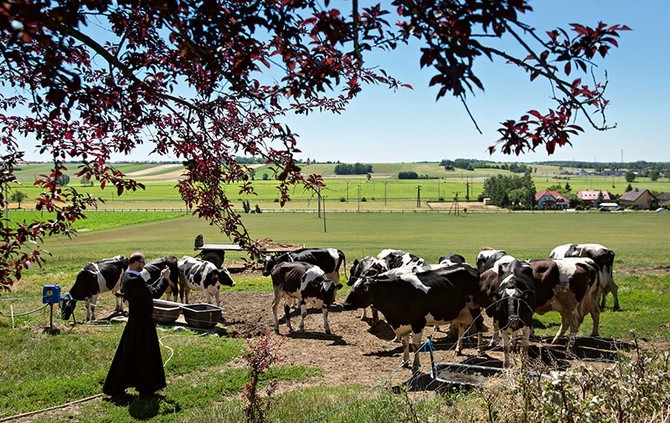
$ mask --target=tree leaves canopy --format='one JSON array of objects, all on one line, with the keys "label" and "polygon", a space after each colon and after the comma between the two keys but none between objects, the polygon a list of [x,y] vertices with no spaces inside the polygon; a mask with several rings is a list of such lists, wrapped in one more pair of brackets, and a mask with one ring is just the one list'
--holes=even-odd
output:
[{"label": "tree leaves canopy", "polygon": [[[239,184],[239,193],[253,193],[247,166],[235,160],[237,155],[255,157],[274,166],[281,204],[289,200],[289,186],[298,182],[314,188],[324,184],[318,175],[303,176],[294,157],[298,152],[297,135],[281,121],[284,116],[318,111],[341,112],[366,84],[383,84],[392,89],[410,88],[365,59],[372,50],[392,50],[414,38],[422,44],[420,66],[433,74],[430,85],[437,87],[437,98],[451,94],[467,105],[467,96],[485,88],[475,71],[478,60],[496,60],[527,73],[530,80],[550,80],[555,106],[544,114],[536,110],[501,123],[500,138],[489,149],[517,155],[542,145],[551,153],[583,129],[573,122],[579,112],[593,126],[606,130],[604,92],[608,81],[586,83],[574,73],[589,75],[594,61],[607,55],[626,26],[598,23],[594,28],[572,23],[570,31],[558,28],[544,33],[523,23],[519,18],[532,11],[529,1],[398,1],[360,6],[358,0],[352,0],[349,11],[333,8],[328,0],[209,1],[167,0],[157,1],[45,0],[29,2],[0,2],[0,184],[14,183],[14,170],[30,147],[54,161],[53,171],[35,181],[44,191],[34,206],[54,218],[12,225],[1,219],[0,283],[11,284],[30,263],[42,263],[40,248],[26,250],[26,246],[53,234],[73,235],[72,224],[99,200],[57,183],[67,169],[64,162],[78,161],[77,177],[95,181],[100,187],[113,186],[119,194],[144,187],[124,175],[109,162],[113,154],[131,155],[140,144],[151,144],[154,154],[175,156],[184,163],[184,174],[177,187],[192,213],[207,219],[255,255],[259,253],[222,186],[227,183]],[[518,56],[496,49],[496,38],[513,40],[524,53]],[[0,190],[0,208],[7,202]]]}]

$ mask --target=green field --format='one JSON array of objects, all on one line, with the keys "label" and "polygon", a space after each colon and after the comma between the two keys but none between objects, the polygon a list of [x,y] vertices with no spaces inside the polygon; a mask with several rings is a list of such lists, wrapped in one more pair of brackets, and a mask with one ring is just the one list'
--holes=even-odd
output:
[{"label": "green field", "polygon": [[[493,169],[476,169],[472,171],[446,171],[436,163],[388,163],[373,165],[373,173],[369,180],[364,175],[354,176],[338,176],[333,174],[334,164],[322,164],[306,165],[302,168],[305,174],[322,174],[327,186],[320,191],[327,210],[372,210],[399,209],[408,210],[429,208],[428,202],[452,202],[456,196],[467,208],[466,197],[474,202],[482,192],[485,179],[500,173],[511,174],[505,171]],[[140,209],[145,210],[164,209],[179,210],[185,208],[175,185],[181,174],[181,166],[177,164],[119,164],[119,169],[146,185],[146,189],[118,196],[112,187],[101,190],[97,187],[85,187],[75,178],[76,165],[69,165],[72,176],[69,186],[104,200],[98,207],[103,210],[116,209]],[[573,192],[586,189],[606,190],[613,194],[622,195],[629,184],[622,177],[588,176],[562,176],[558,167],[536,165],[537,171],[532,175],[537,191],[557,185],[569,184]],[[225,188],[227,193],[240,209],[242,200],[248,200],[252,206],[258,204],[262,210],[279,209],[277,180],[262,180],[263,173],[273,174],[270,170],[261,167],[256,170],[255,195],[239,195],[239,185],[231,184]],[[24,206],[31,208],[30,201],[38,196],[39,190],[32,184],[37,175],[49,172],[49,164],[28,164],[16,173],[20,185],[12,185],[12,190],[21,190],[29,196]],[[313,191],[307,191],[301,186],[295,186],[291,191],[292,200],[284,208],[291,210],[314,210],[318,207],[317,196]],[[648,189],[654,192],[670,192],[670,181],[667,177],[653,182],[648,178],[638,178],[630,185],[635,188]],[[396,179],[399,171],[413,171],[433,179],[403,180]]]},{"label": "green field", "polygon": [[[444,252],[462,253],[470,262],[482,246],[501,248],[520,258],[546,257],[553,246],[568,242],[595,242],[604,244],[616,251],[615,276],[623,312],[605,311],[601,316],[601,337],[629,340],[635,337],[664,345],[670,342],[670,276],[668,269],[670,214],[664,213],[536,213],[460,214],[411,212],[405,213],[332,213],[320,218],[314,213],[268,213],[244,215],[253,238],[270,238],[277,242],[291,242],[340,248],[347,254],[347,268],[353,259],[376,254],[383,248],[398,248],[418,254],[433,262]],[[49,325],[48,309],[40,309],[42,288],[46,284],[58,284],[67,291],[84,262],[142,249],[149,259],[167,254],[192,255],[194,235],[203,232],[206,242],[229,241],[204,221],[179,213],[149,212],[94,212],[81,225],[81,233],[73,239],[49,238],[44,246],[51,254],[43,267],[29,268],[12,293],[0,293],[0,347],[4,354],[0,364],[0,419],[99,394],[109,363],[96,357],[111,357],[121,334],[121,325],[78,325],[54,337],[43,332]],[[172,358],[171,350],[163,349],[164,359],[171,358],[165,368],[171,379],[164,398],[148,402],[135,398],[125,407],[101,400],[85,402],[58,412],[37,414],[31,421],[154,421],[240,421],[244,420],[239,394],[249,375],[238,363],[245,344],[238,338],[228,336],[214,337],[160,329],[160,336],[169,345],[179,345],[179,353]],[[323,421],[396,421],[383,417],[403,415],[402,421],[427,421],[446,412],[443,399],[436,397],[402,401],[398,396],[379,389],[372,393],[365,386],[351,385],[300,389],[278,395],[273,401],[269,421],[297,422],[350,405],[345,412],[335,412]],[[278,365],[263,377],[262,385],[271,380],[298,383],[319,375],[319,368]],[[236,291],[270,291],[267,278],[257,275],[236,275]],[[536,334],[553,336],[560,321],[557,312],[536,317]],[[461,409],[477,399],[459,396],[449,399]],[[113,305],[112,295],[101,296],[98,305],[109,310]],[[587,335],[592,325],[587,316],[579,335]],[[228,254],[227,263],[242,260],[242,254]],[[56,325],[65,324],[56,317]],[[296,407],[303,411],[296,416]]]}]

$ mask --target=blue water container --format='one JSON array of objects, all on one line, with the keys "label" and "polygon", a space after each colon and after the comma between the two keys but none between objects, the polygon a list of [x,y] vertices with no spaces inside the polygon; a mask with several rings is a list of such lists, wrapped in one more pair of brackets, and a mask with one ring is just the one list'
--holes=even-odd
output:
[{"label": "blue water container", "polygon": [[61,294],[60,286],[57,284],[51,284],[43,286],[43,304],[50,304],[59,303]]}]

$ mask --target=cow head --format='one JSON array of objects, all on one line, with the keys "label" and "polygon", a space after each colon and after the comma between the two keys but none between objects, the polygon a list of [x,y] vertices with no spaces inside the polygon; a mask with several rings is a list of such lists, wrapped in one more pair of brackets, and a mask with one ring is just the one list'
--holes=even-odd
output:
[{"label": "cow head", "polygon": [[461,255],[460,254],[450,253],[439,257],[438,262],[440,265],[453,266],[463,264],[466,262],[465,258]]},{"label": "cow head", "polygon": [[59,305],[61,312],[61,318],[64,320],[68,320],[72,315],[76,306],[77,300],[73,299],[69,292],[60,297]]},{"label": "cow head", "polygon": [[236,285],[230,273],[227,269],[223,268],[222,269],[218,269],[218,278],[220,285],[228,286],[232,287]]},{"label": "cow head", "polygon": [[375,276],[384,272],[388,271],[388,267],[385,261],[369,256],[367,256],[360,261],[355,259],[350,271],[350,276],[347,282],[347,286],[351,286],[360,278]]},{"label": "cow head", "polygon": [[175,256],[167,256],[147,262],[142,271],[141,275],[146,282],[154,281],[159,278],[162,270],[167,267],[170,271],[169,281],[171,286],[174,288],[178,286],[178,280],[180,271],[178,266],[178,262]]},{"label": "cow head", "polygon": [[476,258],[476,264],[477,270],[481,273],[491,268],[496,261],[507,254],[504,250],[484,249],[479,252]]},{"label": "cow head", "polygon": [[494,318],[498,321],[501,330],[507,330],[516,331],[526,326],[531,328],[532,322],[532,317],[535,307],[535,288],[533,278],[533,270],[529,264],[516,260],[510,262],[501,264],[498,268],[498,287],[493,299],[496,301],[494,314]]},{"label": "cow head", "polygon": [[264,264],[262,272],[263,277],[264,276],[268,276],[270,275],[272,270],[278,262],[277,263],[277,259],[275,255],[266,255],[264,258]]},{"label": "cow head", "polygon": [[334,301],[336,291],[342,288],[342,284],[338,283],[336,284],[327,278],[324,272],[316,266],[312,266],[303,275],[301,283],[301,294],[303,298],[319,298],[327,305],[331,305]]},{"label": "cow head", "polygon": [[365,308],[372,305],[372,297],[370,293],[370,289],[375,279],[367,278],[359,278],[353,285],[351,291],[344,301],[343,306],[343,310],[353,310],[359,308]]}]

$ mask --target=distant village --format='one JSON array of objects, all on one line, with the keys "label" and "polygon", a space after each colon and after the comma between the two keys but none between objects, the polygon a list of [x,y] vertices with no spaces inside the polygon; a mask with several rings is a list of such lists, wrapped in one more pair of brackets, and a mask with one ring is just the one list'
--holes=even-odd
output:
[{"label": "distant village", "polygon": [[[601,211],[621,211],[626,209],[635,210],[648,210],[667,211],[670,206],[670,192],[658,193],[654,194],[650,190],[642,188],[633,188],[629,185],[625,193],[618,197],[605,190],[581,190],[576,193],[577,204],[567,196],[556,190],[541,190],[536,193],[535,200],[538,209],[552,209],[589,208],[596,207]],[[626,176],[627,181],[632,181],[639,173],[634,171],[614,169],[613,170],[589,171],[582,169],[574,172],[566,171],[561,172],[561,176],[605,176],[617,177]],[[665,176],[659,172],[654,179]]]}]

